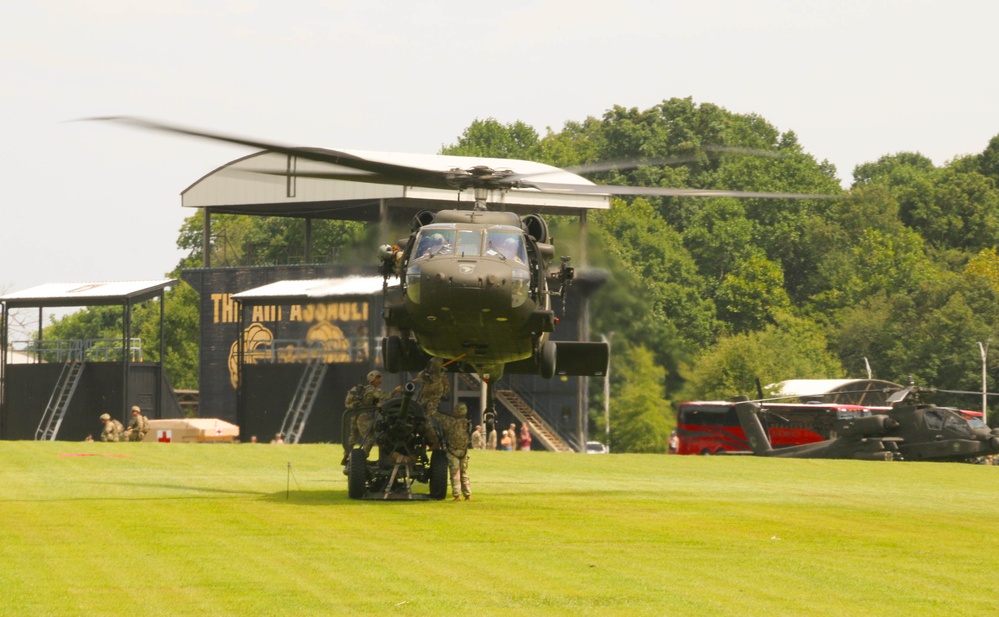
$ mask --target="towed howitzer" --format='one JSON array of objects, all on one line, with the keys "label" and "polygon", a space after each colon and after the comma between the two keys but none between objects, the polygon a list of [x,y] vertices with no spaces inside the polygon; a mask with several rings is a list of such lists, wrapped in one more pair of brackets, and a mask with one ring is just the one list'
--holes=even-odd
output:
[{"label": "towed howitzer", "polygon": [[350,451],[346,471],[348,479],[348,496],[354,500],[373,496],[380,499],[412,499],[419,497],[412,492],[413,483],[418,482],[429,484],[429,499],[442,499],[446,496],[448,476],[446,456],[442,450],[432,449],[429,434],[430,428],[422,406],[414,398],[417,387],[412,383],[406,383],[402,396],[385,401],[377,412],[371,428],[373,439],[378,448],[378,459],[369,462],[363,449],[358,447]]}]

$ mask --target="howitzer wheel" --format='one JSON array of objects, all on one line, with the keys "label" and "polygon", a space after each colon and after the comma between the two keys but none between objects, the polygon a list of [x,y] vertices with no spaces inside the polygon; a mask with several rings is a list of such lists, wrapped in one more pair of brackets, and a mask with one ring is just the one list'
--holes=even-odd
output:
[{"label": "howitzer wheel", "polygon": [[447,495],[448,473],[448,466],[444,450],[434,450],[431,455],[430,467],[429,490],[430,498],[438,500],[445,499]]},{"label": "howitzer wheel", "polygon": [[355,448],[350,451],[350,455],[348,459],[348,496],[353,499],[363,499],[366,493],[367,473],[367,464],[365,452],[362,448]]}]

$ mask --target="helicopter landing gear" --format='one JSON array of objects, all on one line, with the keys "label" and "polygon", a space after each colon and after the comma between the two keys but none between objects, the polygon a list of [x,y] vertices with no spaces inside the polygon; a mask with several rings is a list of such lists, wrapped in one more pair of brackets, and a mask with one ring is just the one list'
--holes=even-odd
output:
[{"label": "helicopter landing gear", "polygon": [[382,338],[382,350],[385,370],[390,373],[397,373],[403,371],[418,371],[425,367],[430,356],[421,350],[416,342],[408,337],[405,338],[395,335]]},{"label": "helicopter landing gear", "polygon": [[392,335],[383,339],[383,351],[385,367],[386,371],[390,373],[397,373],[401,370],[403,359],[403,347],[401,337]]},{"label": "helicopter landing gear", "polygon": [[539,356],[540,362],[540,376],[546,379],[550,379],[555,375],[557,358],[557,346],[555,342],[551,341],[546,341],[540,350]]}]

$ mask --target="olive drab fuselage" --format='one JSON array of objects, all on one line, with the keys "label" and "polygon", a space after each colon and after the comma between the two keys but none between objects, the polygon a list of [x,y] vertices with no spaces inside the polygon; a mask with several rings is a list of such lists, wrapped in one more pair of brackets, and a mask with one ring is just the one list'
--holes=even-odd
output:
[{"label": "olive drab fuselage", "polygon": [[388,325],[412,331],[421,348],[430,355],[446,358],[464,357],[464,361],[494,376],[502,375],[504,364],[531,358],[539,352],[555,324],[548,285],[548,263],[555,250],[526,232],[516,214],[505,212],[443,211],[437,214],[434,222],[421,227],[411,235],[397,269],[400,286],[393,302],[387,302],[386,321]]}]

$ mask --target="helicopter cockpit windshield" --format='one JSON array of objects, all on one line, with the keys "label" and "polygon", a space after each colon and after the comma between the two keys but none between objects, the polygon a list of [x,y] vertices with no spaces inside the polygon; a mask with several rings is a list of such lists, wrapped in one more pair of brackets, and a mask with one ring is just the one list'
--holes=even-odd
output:
[{"label": "helicopter cockpit windshield", "polygon": [[415,252],[415,259],[419,259],[441,255],[450,255],[454,254],[455,237],[455,230],[444,228],[427,226],[420,231],[417,241],[417,248]]},{"label": "helicopter cockpit windshield", "polygon": [[522,234],[517,231],[495,230],[491,230],[486,233],[485,254],[498,257],[503,260],[512,260],[517,263],[524,264],[527,260],[527,256]]}]

